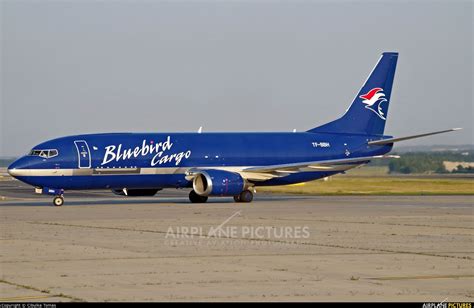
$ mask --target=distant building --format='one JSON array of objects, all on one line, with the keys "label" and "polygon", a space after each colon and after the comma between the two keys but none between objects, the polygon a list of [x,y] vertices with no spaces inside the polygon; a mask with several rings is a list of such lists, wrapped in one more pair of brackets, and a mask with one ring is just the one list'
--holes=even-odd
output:
[{"label": "distant building", "polygon": [[468,167],[474,168],[474,162],[457,162],[447,161],[443,161],[444,168],[449,172],[452,172],[458,169],[458,166],[462,166],[464,168],[470,168]]}]

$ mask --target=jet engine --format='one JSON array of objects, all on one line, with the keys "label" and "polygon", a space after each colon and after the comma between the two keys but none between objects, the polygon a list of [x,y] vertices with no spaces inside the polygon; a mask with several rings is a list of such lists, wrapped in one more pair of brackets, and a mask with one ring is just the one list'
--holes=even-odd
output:
[{"label": "jet engine", "polygon": [[245,188],[245,180],[237,173],[220,170],[200,170],[195,172],[196,176],[195,174],[193,181],[193,188],[196,193],[201,196],[235,196],[240,194]]}]

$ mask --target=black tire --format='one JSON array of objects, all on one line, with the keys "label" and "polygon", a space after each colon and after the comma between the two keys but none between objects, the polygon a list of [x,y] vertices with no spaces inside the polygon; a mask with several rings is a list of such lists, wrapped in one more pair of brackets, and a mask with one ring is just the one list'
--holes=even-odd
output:
[{"label": "black tire", "polygon": [[207,196],[201,196],[197,194],[193,189],[189,194],[189,200],[193,203],[203,203],[207,202],[208,198]]},{"label": "black tire", "polygon": [[240,202],[240,195],[240,194],[233,197],[235,202]]},{"label": "black tire", "polygon": [[64,198],[61,196],[56,196],[55,198],[54,196],[53,202],[54,206],[62,206],[64,203]]},{"label": "black tire", "polygon": [[[253,194],[252,192],[248,190],[243,190],[239,195],[239,200],[238,202],[248,203],[252,202],[253,198]],[[235,196],[234,199],[235,201]]]}]

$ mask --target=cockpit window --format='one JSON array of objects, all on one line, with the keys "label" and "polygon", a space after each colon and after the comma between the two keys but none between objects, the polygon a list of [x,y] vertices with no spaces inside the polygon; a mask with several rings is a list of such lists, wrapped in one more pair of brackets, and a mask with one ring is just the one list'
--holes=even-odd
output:
[{"label": "cockpit window", "polygon": [[45,150],[39,149],[33,149],[29,154],[29,156],[38,156],[44,158],[50,158],[54,157],[58,155],[58,150],[56,149],[43,149]]},{"label": "cockpit window", "polygon": [[49,150],[49,157],[53,157],[58,155],[58,151],[55,149],[51,149],[53,150]]}]

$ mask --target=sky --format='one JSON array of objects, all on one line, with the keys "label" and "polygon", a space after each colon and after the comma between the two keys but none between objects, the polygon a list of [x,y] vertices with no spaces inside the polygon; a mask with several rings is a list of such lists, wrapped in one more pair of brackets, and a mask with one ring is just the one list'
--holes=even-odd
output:
[{"label": "sky", "polygon": [[205,131],[304,131],[337,118],[344,113],[383,51],[400,52],[385,132],[390,135],[401,136],[461,126],[462,131],[405,142],[404,145],[453,144],[473,144],[473,1],[122,1],[26,1],[0,0],[1,41],[0,50],[0,156],[17,156],[27,152],[37,143],[64,135],[105,132],[154,132],[197,131],[201,125]]}]

